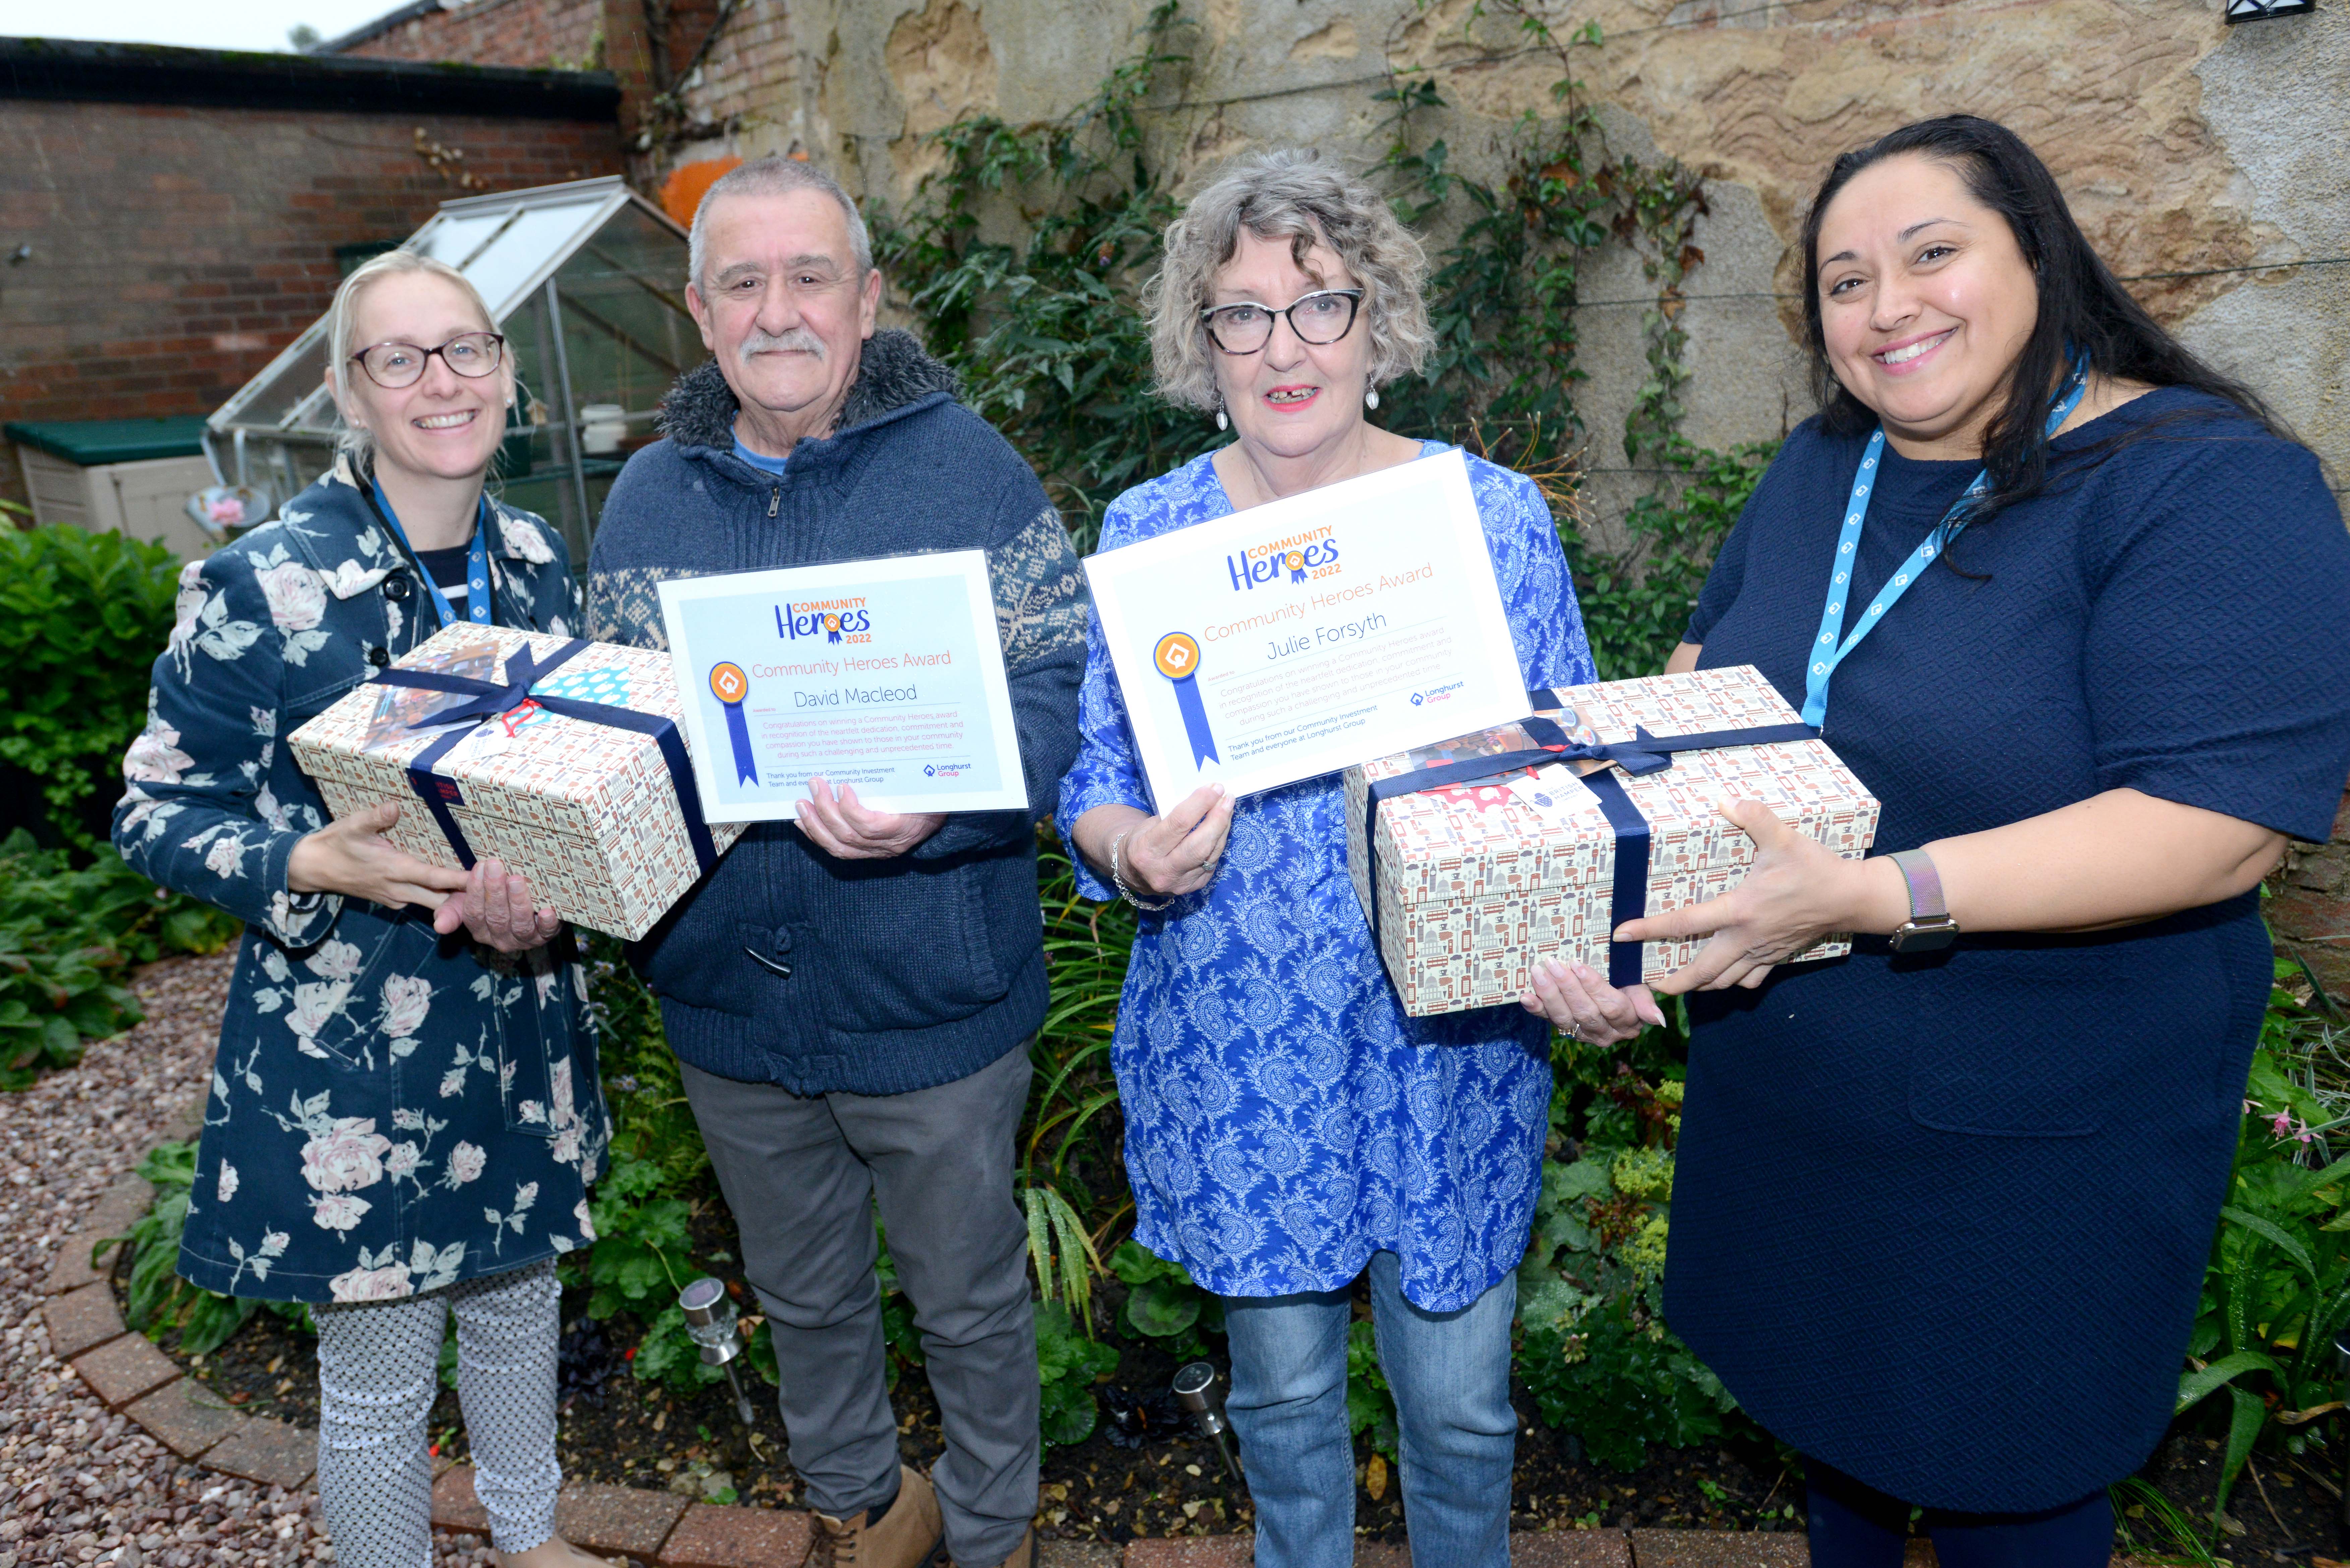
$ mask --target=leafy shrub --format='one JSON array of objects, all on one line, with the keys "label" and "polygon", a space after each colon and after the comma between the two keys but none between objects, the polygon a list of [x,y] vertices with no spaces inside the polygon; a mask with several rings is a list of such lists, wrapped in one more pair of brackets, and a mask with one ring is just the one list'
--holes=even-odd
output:
[{"label": "leafy shrub", "polygon": [[2250,1075],[2238,1147],[2209,1262],[2176,1409],[2215,1408],[2224,1417],[2225,1442],[2214,1507],[2217,1515],[2256,1444],[2267,1438],[2298,1452],[2306,1443],[2324,1440],[2318,1421],[2340,1398],[2334,1340],[2350,1324],[2350,1167],[2327,1140],[2350,1122],[2350,1064],[2340,1054],[2350,1033],[2324,1015],[2322,1001],[2297,965],[2281,960]]},{"label": "leafy shrub", "polygon": [[87,1041],[109,1036],[144,1016],[125,981],[130,966],[174,951],[210,952],[234,940],[237,923],[203,904],[156,888],[107,847],[84,869],[71,869],[65,851],[43,850],[20,828],[0,841],[0,1089],[26,1088],[44,1070],[78,1063]]},{"label": "leafy shrub", "polygon": [[1682,1449],[1719,1437],[1723,1431],[1722,1414],[1732,1403],[1717,1378],[1634,1295],[1610,1296],[1572,1320],[1527,1327],[1518,1366],[1546,1423],[1574,1431],[1596,1459],[1627,1471],[1648,1464],[1650,1443]]},{"label": "leafy shrub", "polygon": [[150,671],[172,627],[179,560],[167,549],[112,532],[94,533],[62,524],[26,530],[0,524],[0,762],[20,768],[38,781],[49,827],[62,842],[87,849],[97,846],[91,814],[130,740],[144,724]]},{"label": "leafy shrub", "polygon": [[1379,1363],[1374,1323],[1359,1319],[1349,1324],[1347,1349],[1347,1400],[1349,1430],[1358,1436],[1366,1434],[1374,1451],[1391,1459],[1399,1456],[1399,1439],[1398,1417],[1392,1392]]},{"label": "leafy shrub", "polygon": [[[1218,443],[1207,421],[1156,399],[1139,285],[1158,263],[1160,233],[1177,213],[1170,171],[1149,170],[1138,113],[1162,70],[1183,60],[1169,46],[1179,6],[1168,0],[1150,13],[1141,51],[1115,66],[1094,99],[1063,118],[1015,126],[990,115],[951,124],[930,136],[947,161],[923,180],[907,215],[873,214],[876,254],[921,320],[927,345],[963,376],[968,401],[1035,464],[1085,547],[1097,537],[1102,511],[1117,493]],[[997,210],[1018,213],[1024,234],[1017,244],[983,239],[984,220]]]},{"label": "leafy shrub", "polygon": [[1697,447],[1676,436],[1658,445],[1653,455],[1666,472],[1681,477],[1635,500],[1624,522],[1631,545],[1615,556],[1596,550],[1571,528],[1561,532],[1577,578],[1578,599],[1598,673],[1606,680],[1659,673],[1682,638],[1716,554],[1779,448],[1778,441],[1741,444],[1725,452]]},{"label": "leafy shrub", "polygon": [[1546,1160],[1528,1255],[1519,1270],[1519,1314],[1523,1333],[1518,1366],[1545,1422],[1577,1435],[1596,1459],[1628,1470],[1647,1464],[1650,1445],[1680,1448],[1718,1437],[1734,1403],[1717,1378],[1671,1334],[1662,1320],[1660,1283],[1668,1236],[1686,1042],[1684,1014],[1674,1002],[1667,1028],[1649,1030],[1623,1048],[1596,1048],[1560,1038],[1554,1132],[1576,1158]]},{"label": "leafy shrub", "polygon": [[1223,1333],[1224,1316],[1222,1301],[1193,1282],[1181,1264],[1160,1259],[1131,1240],[1121,1243],[1109,1259],[1108,1269],[1129,1286],[1123,1319],[1129,1329],[1162,1343],[1169,1355],[1180,1362],[1208,1356],[1211,1349],[1203,1334]]},{"label": "leafy shrub", "polygon": [[[134,1169],[156,1188],[156,1203],[124,1236],[103,1239],[94,1250],[122,1242],[129,1268],[124,1315],[127,1325],[158,1342],[175,1328],[180,1333],[180,1350],[200,1355],[219,1347],[263,1305],[307,1329],[311,1327],[307,1306],[227,1296],[192,1285],[175,1274],[194,1173],[197,1145],[174,1142],[156,1146]],[[256,1256],[244,1260],[257,1280],[265,1280],[276,1253],[265,1240]],[[276,1237],[279,1251],[286,1238]]]},{"label": "leafy shrub", "polygon": [[[224,1344],[258,1306],[255,1301],[222,1295],[190,1285],[174,1274],[193,1179],[196,1146],[188,1142],[160,1145],[140,1162],[136,1173],[155,1185],[158,1199],[151,1211],[133,1225],[125,1241],[132,1255],[124,1310],[127,1325],[159,1342],[172,1328],[181,1329],[182,1350],[200,1355]],[[266,1260],[259,1263],[265,1279]]]},{"label": "leafy shrub", "polygon": [[1066,1446],[1081,1442],[1094,1431],[1099,1410],[1093,1391],[1096,1382],[1110,1374],[1118,1366],[1118,1353],[1080,1330],[1065,1306],[1045,1301],[1035,1307],[1035,1322],[1040,1379],[1040,1428],[1046,1446]]}]

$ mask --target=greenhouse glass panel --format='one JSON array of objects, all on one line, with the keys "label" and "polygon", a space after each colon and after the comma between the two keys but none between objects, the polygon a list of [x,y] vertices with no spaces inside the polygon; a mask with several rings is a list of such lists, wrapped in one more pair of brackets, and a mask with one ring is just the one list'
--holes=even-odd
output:
[{"label": "greenhouse glass panel", "polygon": [[[679,375],[705,357],[681,295],[688,247],[684,233],[616,177],[447,202],[404,245],[460,268],[482,293],[507,342],[520,392],[493,478],[509,503],[543,514],[563,533],[582,567],[601,500],[629,452],[652,439],[658,401]],[[339,414],[321,386],[328,352],[321,319],[208,420],[204,445],[220,481],[251,488],[248,526],[328,469],[342,429]]]}]

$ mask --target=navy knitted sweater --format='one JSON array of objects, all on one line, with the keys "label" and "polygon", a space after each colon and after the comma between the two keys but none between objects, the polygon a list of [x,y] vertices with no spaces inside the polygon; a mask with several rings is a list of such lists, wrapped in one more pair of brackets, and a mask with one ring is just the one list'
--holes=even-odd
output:
[{"label": "navy knitted sweater", "polygon": [[592,549],[588,589],[590,636],[647,648],[666,646],[655,585],[667,578],[804,566],[925,550],[986,549],[1030,805],[1025,812],[959,814],[910,855],[885,860],[837,860],[785,823],[754,824],[712,873],[629,956],[660,999],[669,1041],[682,1061],[731,1080],[774,1083],[795,1094],[898,1094],[957,1080],[997,1059],[1040,1026],[1048,999],[1035,873],[1035,824],[1050,815],[1077,747],[1076,697],[1084,669],[1087,597],[1066,531],[1033,472],[997,432],[956,400],[952,375],[899,330],[869,339],[835,436],[798,442],[780,475],[760,471],[733,453],[734,397],[713,361],[682,377],[662,404],[663,440],[635,453],[612,488]]}]

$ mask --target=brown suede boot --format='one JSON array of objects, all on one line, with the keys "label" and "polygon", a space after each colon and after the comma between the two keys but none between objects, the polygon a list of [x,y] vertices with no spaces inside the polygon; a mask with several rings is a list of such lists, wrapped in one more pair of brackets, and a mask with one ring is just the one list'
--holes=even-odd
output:
[{"label": "brown suede boot", "polygon": [[808,1568],[928,1568],[940,1555],[943,1539],[941,1517],[934,1490],[928,1478],[901,1464],[899,1494],[880,1520],[868,1528],[866,1511],[844,1520],[815,1513],[817,1533],[808,1561]]},{"label": "brown suede boot", "polygon": [[951,1568],[1035,1568],[1035,1534],[1032,1529],[1023,1533],[1023,1538],[1009,1556],[999,1564],[953,1564]]}]

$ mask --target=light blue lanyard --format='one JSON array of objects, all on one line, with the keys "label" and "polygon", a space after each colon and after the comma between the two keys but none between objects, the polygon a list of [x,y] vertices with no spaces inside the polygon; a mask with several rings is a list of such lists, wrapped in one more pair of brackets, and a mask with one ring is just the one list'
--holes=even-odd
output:
[{"label": "light blue lanyard", "polygon": [[[1988,469],[1980,473],[1923,542],[1916,548],[1873,600],[1848,638],[1842,637],[1846,595],[1873,485],[1886,441],[1881,425],[1872,435],[1856,471],[1825,597],[1825,604],[1808,672],[1802,722],[1816,728],[1824,725],[1831,678],[1837,666],[1856,649],[1931,562],[1965,526],[1968,504],[1991,488]],[[2046,434],[2052,439],[2085,392],[2086,362],[2076,361],[2072,378],[2047,419]]]},{"label": "light blue lanyard", "polygon": [[[469,547],[467,571],[468,600],[467,618],[473,623],[487,625],[493,618],[488,576],[487,535],[490,524],[490,510],[485,494],[480,500],[477,519]],[[419,556],[416,563],[444,628],[457,623],[458,618],[446,596]],[[403,548],[415,555],[379,480],[372,483],[374,497],[382,516]]]}]

